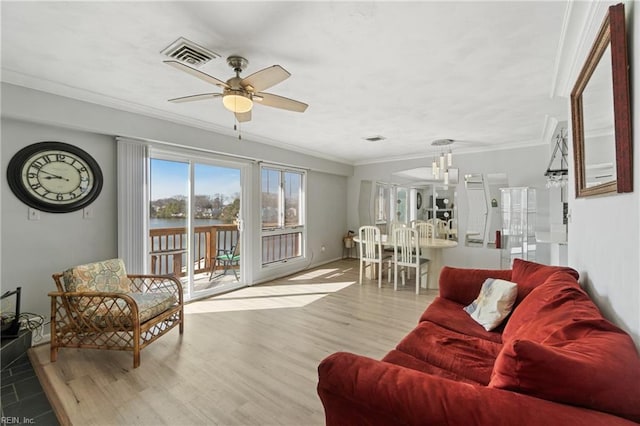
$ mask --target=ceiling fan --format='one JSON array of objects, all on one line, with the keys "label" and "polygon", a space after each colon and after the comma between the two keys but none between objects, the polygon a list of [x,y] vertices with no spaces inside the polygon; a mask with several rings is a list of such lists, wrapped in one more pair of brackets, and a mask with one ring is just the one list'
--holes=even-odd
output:
[{"label": "ceiling fan", "polygon": [[304,112],[309,106],[305,103],[269,93],[261,92],[287,79],[291,74],[279,65],[274,65],[256,72],[243,79],[239,76],[249,63],[245,58],[238,56],[228,56],[227,61],[228,65],[235,71],[236,75],[225,82],[201,71],[174,60],[166,60],[165,63],[222,89],[222,93],[206,93],[187,96],[172,99],[168,101],[176,103],[195,101],[222,97],[223,106],[233,112],[238,122],[246,122],[251,120],[251,111],[254,103],[296,112]]}]

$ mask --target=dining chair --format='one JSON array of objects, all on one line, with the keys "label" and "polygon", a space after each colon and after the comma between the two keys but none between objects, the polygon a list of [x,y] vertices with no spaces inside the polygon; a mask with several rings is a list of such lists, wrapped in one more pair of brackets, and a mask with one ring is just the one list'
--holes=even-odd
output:
[{"label": "dining chair", "polygon": [[418,237],[421,239],[433,239],[435,235],[434,229],[434,225],[432,223],[426,222],[421,222],[417,223],[415,228],[418,233]]},{"label": "dining chair", "polygon": [[359,246],[360,253],[359,284],[362,284],[362,279],[365,266],[373,268],[377,265],[378,279],[378,287],[381,288],[382,269],[384,262],[388,260],[391,256],[383,252],[382,247],[380,229],[376,226],[361,226],[358,231],[360,243]]},{"label": "dining chair", "polygon": [[[396,221],[391,221],[387,228],[387,236],[389,244],[382,249],[388,254],[387,260],[388,266],[388,271],[390,271],[392,266],[392,262],[394,249],[393,247],[394,229],[405,228],[409,225],[407,223]],[[391,275],[392,274],[388,273],[388,282],[391,283]]]},{"label": "dining chair", "polygon": [[416,275],[416,294],[419,294],[420,285],[423,278],[426,287],[428,283],[428,270],[429,260],[420,257],[420,241],[417,229],[407,228],[399,228],[394,231],[394,254],[393,258],[394,268],[394,290],[397,290],[398,280],[398,271],[401,269],[402,285],[405,286],[405,273],[409,273],[410,269],[415,269]]},{"label": "dining chair", "polygon": [[456,239],[457,237],[457,231],[458,227],[456,218],[452,218],[447,221],[447,238],[450,239]]},{"label": "dining chair", "polygon": [[391,221],[389,225],[388,230],[388,238],[394,239],[393,238],[395,229],[404,228],[408,227],[407,223],[395,221]]},{"label": "dining chair", "polygon": [[417,219],[416,220],[412,220],[409,222],[409,226],[412,228],[416,228],[417,224],[422,223],[426,223],[426,221]]},{"label": "dining chair", "polygon": [[436,235],[440,238],[445,238],[446,240],[448,233],[448,224],[446,220],[441,219],[437,218],[436,220],[435,227]]}]

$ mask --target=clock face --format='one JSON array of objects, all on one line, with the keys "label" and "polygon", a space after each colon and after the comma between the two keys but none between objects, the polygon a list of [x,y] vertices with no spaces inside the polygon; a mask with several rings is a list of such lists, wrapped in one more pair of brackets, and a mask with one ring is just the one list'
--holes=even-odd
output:
[{"label": "clock face", "polygon": [[59,142],[41,142],[22,149],[12,158],[7,171],[8,183],[15,194],[24,202],[32,207],[45,211],[58,213],[74,211],[83,208],[94,200],[98,196],[102,186],[102,173],[97,163],[89,154],[77,147]]}]

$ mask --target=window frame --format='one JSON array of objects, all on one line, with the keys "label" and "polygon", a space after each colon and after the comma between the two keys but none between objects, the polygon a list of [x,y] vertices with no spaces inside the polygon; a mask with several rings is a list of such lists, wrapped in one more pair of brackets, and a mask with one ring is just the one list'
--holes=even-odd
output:
[{"label": "window frame", "polygon": [[[308,174],[306,170],[273,164],[264,163],[260,165],[259,181],[260,195],[260,213],[259,218],[260,240],[260,261],[261,268],[265,268],[306,259],[307,225],[306,203],[307,183]],[[278,171],[280,180],[278,187],[278,224],[274,227],[264,228],[262,219],[263,197],[263,173],[265,169],[271,171]],[[295,234],[300,233],[300,255],[267,262],[264,262],[263,243],[264,237],[268,237]],[[286,225],[286,200],[285,193],[287,173],[294,173],[300,175],[298,218],[299,216],[298,224],[294,225]]]}]

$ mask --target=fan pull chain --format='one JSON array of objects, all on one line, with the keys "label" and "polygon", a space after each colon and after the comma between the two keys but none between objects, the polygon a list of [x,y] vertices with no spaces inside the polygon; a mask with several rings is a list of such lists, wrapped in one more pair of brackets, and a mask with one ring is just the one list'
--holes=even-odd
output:
[{"label": "fan pull chain", "polygon": [[236,117],[236,121],[234,124],[234,131],[237,131],[238,133],[238,140],[242,140],[241,129],[241,125],[239,121],[238,122]]}]

